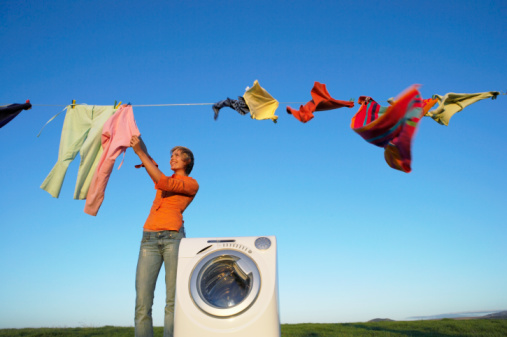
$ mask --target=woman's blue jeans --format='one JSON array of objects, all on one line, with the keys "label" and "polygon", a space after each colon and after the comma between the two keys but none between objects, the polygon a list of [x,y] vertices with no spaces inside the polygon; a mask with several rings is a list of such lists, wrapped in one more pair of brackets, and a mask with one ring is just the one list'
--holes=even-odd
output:
[{"label": "woman's blue jeans", "polygon": [[156,283],[162,264],[164,264],[165,268],[166,298],[164,325],[164,337],[172,337],[174,326],[174,315],[175,293],[178,252],[180,240],[185,237],[184,229],[179,232],[173,231],[143,232],[143,236],[140,249],[136,275],[136,296],[135,319],[135,337],[153,337],[152,308]]}]

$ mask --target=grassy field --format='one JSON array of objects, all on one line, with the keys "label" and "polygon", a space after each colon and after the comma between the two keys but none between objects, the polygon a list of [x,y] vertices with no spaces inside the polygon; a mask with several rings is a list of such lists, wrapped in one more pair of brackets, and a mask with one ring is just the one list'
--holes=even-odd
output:
[{"label": "grassy field", "polygon": [[[388,337],[392,336],[415,337],[431,336],[436,337],[453,337],[457,336],[476,337],[507,337],[507,320],[486,320],[482,319],[460,320],[444,319],[443,320],[403,321],[356,323],[324,324],[285,324],[281,326],[282,337],[323,337],[346,336],[377,336]],[[94,328],[70,328],[0,329],[0,337],[63,337],[67,336],[88,337],[134,337],[134,327],[120,327],[106,326]],[[163,337],[162,328],[158,326],[155,330],[155,336]],[[191,337],[207,337],[205,336],[187,336]]]}]

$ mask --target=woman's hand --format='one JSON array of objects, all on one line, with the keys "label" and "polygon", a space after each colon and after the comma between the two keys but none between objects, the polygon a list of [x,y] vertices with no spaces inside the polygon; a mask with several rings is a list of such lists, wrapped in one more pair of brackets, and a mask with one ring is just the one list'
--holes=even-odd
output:
[{"label": "woman's hand", "polygon": [[153,160],[149,155],[146,147],[143,141],[139,135],[139,137],[135,135],[131,137],[130,143],[130,147],[132,147],[134,151],[138,156],[150,177],[151,177],[155,184],[158,183],[159,179],[163,174],[158,168],[156,164]]},{"label": "woman's hand", "polygon": [[139,155],[141,151],[142,152],[146,152],[145,150],[146,148],[144,144],[144,143],[140,137],[134,135],[134,136],[131,137],[130,143],[130,147],[132,147],[135,153]]}]

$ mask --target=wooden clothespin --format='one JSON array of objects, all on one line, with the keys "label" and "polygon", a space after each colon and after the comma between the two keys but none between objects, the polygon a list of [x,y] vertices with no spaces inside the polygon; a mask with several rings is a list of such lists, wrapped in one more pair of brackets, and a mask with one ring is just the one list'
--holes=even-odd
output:
[{"label": "wooden clothespin", "polygon": [[75,105],[76,101],[77,100],[72,100],[71,108],[74,109],[74,108],[76,104]]}]

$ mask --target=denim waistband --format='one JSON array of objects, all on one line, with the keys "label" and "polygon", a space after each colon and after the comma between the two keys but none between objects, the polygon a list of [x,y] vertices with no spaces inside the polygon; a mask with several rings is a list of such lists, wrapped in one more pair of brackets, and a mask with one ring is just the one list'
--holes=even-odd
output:
[{"label": "denim waistband", "polygon": [[162,231],[151,232],[149,231],[143,231],[143,238],[146,239],[150,239],[169,238],[173,237],[180,232],[172,230],[164,230]]}]

